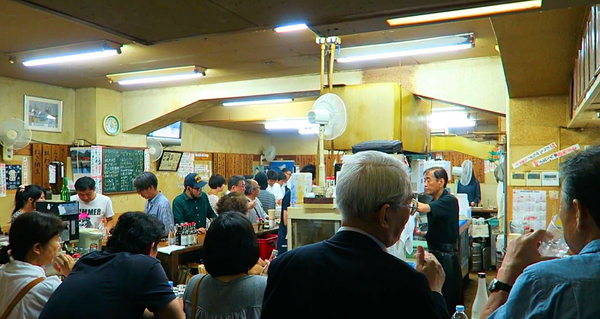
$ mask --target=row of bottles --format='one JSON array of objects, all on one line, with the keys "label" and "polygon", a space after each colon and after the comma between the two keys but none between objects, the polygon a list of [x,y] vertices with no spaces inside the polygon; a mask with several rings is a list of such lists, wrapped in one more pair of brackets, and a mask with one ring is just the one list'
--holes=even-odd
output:
[{"label": "row of bottles", "polygon": [[[488,291],[486,277],[486,273],[478,273],[478,285],[476,297],[473,304],[472,311],[472,319],[482,319],[481,316],[482,313],[488,300]],[[456,305],[456,311],[452,317],[452,319],[468,319],[468,318],[465,312],[465,307],[462,305]]]},{"label": "row of bottles", "polygon": [[183,246],[187,246],[194,245],[198,244],[198,234],[196,228],[196,222],[178,224],[174,226],[175,231],[170,231],[169,238],[170,244],[174,245]]}]

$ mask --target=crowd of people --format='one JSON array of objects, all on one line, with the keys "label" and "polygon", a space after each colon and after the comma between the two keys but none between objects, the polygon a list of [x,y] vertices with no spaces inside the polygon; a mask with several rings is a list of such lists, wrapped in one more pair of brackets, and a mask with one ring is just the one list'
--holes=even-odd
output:
[{"label": "crowd of people", "polygon": [[[403,163],[393,156],[373,151],[359,153],[345,161],[337,181],[336,202],[342,217],[342,226],[332,238],[283,253],[268,265],[268,277],[249,275],[259,259],[258,241],[248,214],[256,207],[263,189],[262,176],[254,176],[254,181],[228,184],[230,192],[216,202],[214,211],[207,195],[200,189],[207,183],[195,176],[187,176],[174,222],[190,218],[200,222],[211,216],[208,207],[215,215],[206,231],[203,259],[208,274],[197,275],[190,280],[182,301],[177,299],[167,281],[167,276],[156,257],[158,244],[167,227],[158,213],[126,212],[118,220],[105,250],[89,253],[76,262],[64,255],[55,257],[59,249],[58,237],[63,225],[58,217],[26,210],[27,204],[37,199],[26,199],[10,228],[9,245],[0,251],[0,289],[0,313],[8,311],[7,319],[24,318],[66,318],[80,316],[91,318],[384,318],[408,316],[427,318],[451,318],[447,301],[455,299],[453,286],[446,287],[452,275],[444,270],[453,268],[454,257],[441,246],[429,252],[418,246],[415,268],[386,251],[398,241],[408,219],[419,210],[438,219],[455,212],[440,212],[447,195],[435,187],[444,188],[448,178],[435,168],[426,173],[428,189],[435,199],[427,204],[415,200]],[[541,230],[525,234],[509,244],[504,260],[490,288],[490,297],[484,313],[485,318],[599,318],[600,305],[593,302],[600,279],[599,267],[589,267],[600,260],[600,208],[593,197],[600,189],[593,183],[600,178],[600,146],[593,146],[576,154],[561,164],[562,186],[560,216],[563,222],[564,236],[574,255],[562,259],[544,260],[537,248],[547,234]],[[55,277],[46,277],[41,266],[54,262],[57,271],[66,276],[62,283]],[[137,182],[136,187],[156,189],[157,185],[148,174],[149,183]],[[197,208],[189,202],[206,201],[207,208]],[[218,189],[225,184],[213,183],[210,189]],[[430,229],[428,237],[441,236]],[[287,192],[280,200],[285,206]]]}]

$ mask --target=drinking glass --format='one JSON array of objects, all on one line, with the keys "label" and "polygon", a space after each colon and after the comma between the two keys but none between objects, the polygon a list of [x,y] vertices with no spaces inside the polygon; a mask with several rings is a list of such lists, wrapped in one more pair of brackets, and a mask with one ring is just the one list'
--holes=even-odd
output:
[{"label": "drinking glass", "polygon": [[543,239],[539,248],[539,251],[542,256],[549,257],[558,257],[560,258],[568,256],[568,252],[569,248],[564,238],[563,226],[559,215],[554,215],[547,229],[547,233],[549,236]]}]

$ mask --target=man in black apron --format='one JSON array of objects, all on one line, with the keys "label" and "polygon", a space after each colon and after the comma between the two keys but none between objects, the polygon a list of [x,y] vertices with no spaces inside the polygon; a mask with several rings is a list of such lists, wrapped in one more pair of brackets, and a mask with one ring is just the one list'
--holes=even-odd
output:
[{"label": "man in black apron", "polygon": [[438,260],[442,266],[446,274],[446,278],[442,289],[442,293],[446,301],[449,313],[454,313],[456,305],[462,304],[463,297],[462,292],[462,277],[458,251],[458,243],[459,229],[458,225],[459,213],[459,206],[457,198],[449,194],[446,189],[448,178],[446,170],[441,167],[434,167],[427,170],[424,177],[425,193],[432,196],[433,200],[428,204],[418,202],[418,211],[422,213],[427,213],[428,229],[425,237],[428,244],[428,249]]}]

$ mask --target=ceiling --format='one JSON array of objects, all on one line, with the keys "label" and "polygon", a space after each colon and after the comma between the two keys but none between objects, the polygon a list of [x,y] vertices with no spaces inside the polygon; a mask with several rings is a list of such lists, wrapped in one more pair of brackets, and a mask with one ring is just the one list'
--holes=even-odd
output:
[{"label": "ceiling", "polygon": [[[204,84],[319,73],[320,48],[315,44],[315,34],[309,30],[279,35],[270,29],[253,29],[242,32],[228,32],[165,42],[147,46],[96,28],[8,0],[0,0],[0,29],[8,31],[0,33],[0,52],[10,53],[99,40],[109,40],[124,44],[121,55],[104,59],[90,60],[84,62],[28,68],[19,63],[0,63],[0,76],[44,83],[73,88],[102,87],[121,91],[155,87],[176,86],[183,83],[174,83],[124,87],[107,82],[106,74],[187,65],[198,65],[208,69],[206,77],[186,82],[184,84]],[[344,47],[471,32],[475,32],[475,48],[463,51],[402,58],[401,62],[395,59],[371,62],[336,64],[336,71],[406,65],[439,61],[498,55],[494,48],[496,41],[489,19],[479,19],[409,28],[399,28],[342,36],[342,46]],[[142,38],[154,33],[146,29],[150,25],[160,25],[156,40],[163,40],[190,35],[177,32],[178,24],[158,23],[147,23],[153,17],[137,13],[128,19],[123,31]],[[77,8],[84,8],[73,1],[47,1],[63,8],[68,3]],[[99,9],[91,4],[84,7],[92,13]],[[136,22],[140,28],[126,29]],[[102,1],[104,6],[109,7],[110,1]],[[120,8],[114,12],[123,12],[124,8]],[[120,20],[117,14],[115,21]]]},{"label": "ceiling", "polygon": [[[463,51],[360,63],[336,64],[335,71],[376,68],[499,55],[494,46],[499,44],[510,96],[515,97],[567,94],[577,43],[586,5],[594,4],[595,0],[544,0],[543,11],[412,27],[389,28],[384,19],[419,12],[431,12],[491,2],[487,0],[415,0],[399,1],[355,0],[351,1],[331,0],[326,3],[313,0],[291,2],[287,0],[241,1],[224,0],[218,1],[180,0],[176,3],[153,0],[104,1],[82,0],[0,0],[0,51],[4,54],[99,40],[110,40],[124,45],[120,56],[63,65],[28,68],[19,63],[0,62],[0,76],[73,88],[100,87],[122,91],[144,88],[216,83],[319,73],[319,49],[315,42],[315,32],[320,35],[340,35],[343,47],[381,43],[470,32],[475,33],[475,48]],[[124,87],[107,82],[106,74],[170,67],[184,65],[197,65],[207,68],[206,77],[185,82]],[[287,34],[275,34],[272,27],[298,22],[306,22],[313,29]]]},{"label": "ceiling", "polygon": [[504,16],[491,18],[500,50],[510,97],[514,98],[553,95],[568,95],[578,46],[586,12],[587,7],[575,7],[564,9]]}]

